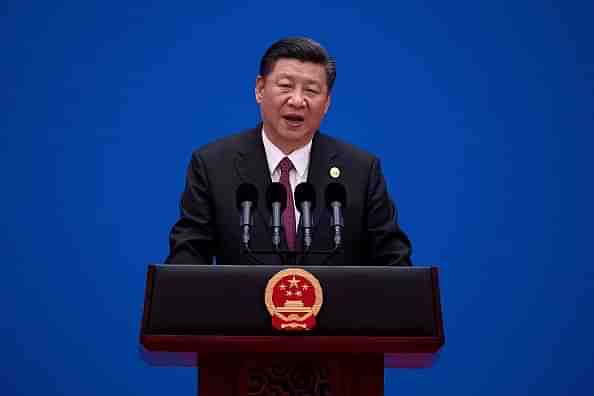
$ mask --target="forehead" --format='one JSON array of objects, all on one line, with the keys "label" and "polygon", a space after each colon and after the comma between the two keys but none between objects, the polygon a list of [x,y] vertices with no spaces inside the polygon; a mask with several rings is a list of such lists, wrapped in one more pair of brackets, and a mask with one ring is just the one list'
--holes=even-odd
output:
[{"label": "forehead", "polygon": [[306,81],[315,82],[323,85],[327,85],[327,80],[325,67],[322,65],[310,62],[305,62],[295,59],[286,59],[282,58],[277,60],[271,72],[268,77],[271,78],[279,78],[286,77],[300,79]]}]

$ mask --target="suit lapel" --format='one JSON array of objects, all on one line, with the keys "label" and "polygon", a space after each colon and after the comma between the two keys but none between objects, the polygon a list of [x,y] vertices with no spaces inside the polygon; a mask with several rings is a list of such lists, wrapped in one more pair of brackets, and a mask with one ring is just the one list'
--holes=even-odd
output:
[{"label": "suit lapel", "polygon": [[[265,195],[267,188],[271,181],[268,165],[261,137],[261,124],[256,128],[249,131],[241,137],[244,138],[239,145],[237,155],[235,159],[235,165],[241,182],[253,184],[256,188],[259,196],[257,208],[257,212],[267,233],[268,239],[270,242],[271,233],[269,225],[269,221],[271,214],[266,205]],[[263,248],[268,245],[263,246],[257,246],[257,248]],[[258,230],[258,234],[262,235],[261,230]],[[264,241],[265,239],[257,238]]]}]

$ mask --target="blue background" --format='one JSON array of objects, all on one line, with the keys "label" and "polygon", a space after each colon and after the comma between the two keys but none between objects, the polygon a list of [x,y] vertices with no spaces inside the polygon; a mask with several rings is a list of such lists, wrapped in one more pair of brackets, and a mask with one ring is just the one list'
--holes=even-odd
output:
[{"label": "blue background", "polygon": [[414,263],[440,266],[447,342],[437,364],[429,370],[386,370],[386,394],[525,395],[558,395],[589,394],[594,387],[593,333],[594,272],[589,248],[592,244],[592,135],[594,131],[594,52],[592,48],[594,6],[592,2],[511,1],[333,2],[242,2],[232,3],[109,1],[2,2],[0,22],[1,45],[0,80],[1,271],[0,276],[0,395],[194,394],[197,379],[192,368],[151,368],[138,357],[138,335],[147,263],[162,261],[166,255],[168,232],[178,213],[177,207],[191,150],[215,138],[256,124],[260,116],[252,93],[259,59],[271,42],[286,35],[308,35],[323,43],[338,60],[338,76],[331,109],[322,128],[379,155],[403,225],[414,243]]}]

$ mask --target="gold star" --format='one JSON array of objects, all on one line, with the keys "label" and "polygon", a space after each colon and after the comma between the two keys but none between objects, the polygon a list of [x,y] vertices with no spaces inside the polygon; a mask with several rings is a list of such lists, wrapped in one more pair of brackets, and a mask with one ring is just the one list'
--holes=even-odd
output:
[{"label": "gold star", "polygon": [[286,296],[292,296],[292,292],[291,291],[287,291],[286,294]]},{"label": "gold star", "polygon": [[296,296],[302,296],[302,292],[300,291],[298,291],[294,294],[296,294]]},{"label": "gold star", "polygon": [[290,285],[291,289],[293,287],[298,288],[298,283],[301,281],[297,279],[296,280],[295,275],[293,275],[292,279],[288,281]]}]

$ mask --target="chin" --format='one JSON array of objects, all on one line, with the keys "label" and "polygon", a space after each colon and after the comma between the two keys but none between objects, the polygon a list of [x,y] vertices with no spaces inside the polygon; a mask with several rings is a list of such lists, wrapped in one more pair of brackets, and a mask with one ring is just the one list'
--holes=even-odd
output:
[{"label": "chin", "polygon": [[301,131],[287,130],[283,130],[280,134],[280,135],[284,140],[291,141],[298,141],[302,140],[306,138],[307,134]]}]

